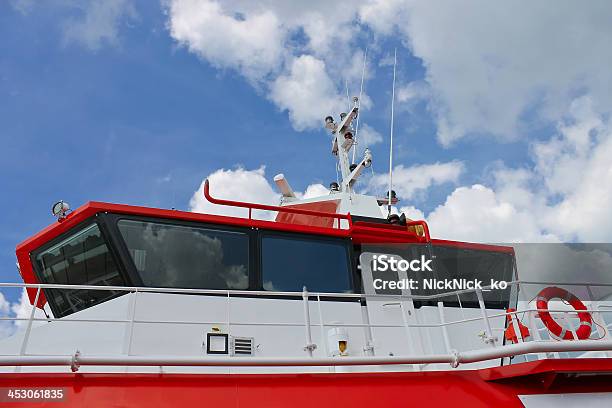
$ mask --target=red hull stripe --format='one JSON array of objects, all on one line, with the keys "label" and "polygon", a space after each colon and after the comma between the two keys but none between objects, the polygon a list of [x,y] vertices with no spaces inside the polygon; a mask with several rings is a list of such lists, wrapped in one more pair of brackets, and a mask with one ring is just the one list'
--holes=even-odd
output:
[{"label": "red hull stripe", "polygon": [[[585,359],[579,361],[551,360],[483,370],[394,373],[342,374],[285,374],[247,375],[165,374],[0,374],[0,387],[23,388],[47,388],[62,387],[66,389],[67,397],[62,406],[96,407],[187,407],[194,406],[311,408],[316,407],[397,407],[418,406],[435,407],[439,406],[470,407],[522,407],[517,395],[589,392],[612,392],[612,359]],[[55,401],[37,404],[17,403],[13,406],[59,406]],[[572,376],[580,372],[599,373],[599,375]]]}]

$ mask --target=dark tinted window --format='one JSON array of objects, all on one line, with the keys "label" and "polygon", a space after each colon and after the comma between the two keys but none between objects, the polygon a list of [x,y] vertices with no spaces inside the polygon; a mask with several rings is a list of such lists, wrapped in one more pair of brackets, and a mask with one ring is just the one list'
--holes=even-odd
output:
[{"label": "dark tinted window", "polygon": [[[511,282],[514,278],[514,259],[512,253],[446,246],[414,244],[388,244],[379,245],[365,245],[359,248],[361,253],[382,254],[399,257],[405,260],[414,260],[423,257],[434,260],[430,266],[432,270],[414,271],[410,270],[406,272],[406,277],[417,282],[418,289],[409,290],[412,295],[427,296],[434,296],[456,291],[460,289],[433,289],[425,288],[425,281],[460,281],[464,279],[468,281],[478,280],[483,287],[490,285],[491,280]],[[436,306],[438,301],[443,301],[446,306],[458,306],[474,308],[479,307],[478,300],[475,292],[451,295],[428,300],[419,300],[414,302],[417,307],[425,305]],[[483,298],[487,308],[496,309],[504,309],[509,307],[511,299],[511,287],[505,289],[483,290]],[[380,279],[384,281],[399,281],[399,274],[389,268],[385,271],[376,271],[371,264],[366,273],[372,273],[372,279]],[[377,294],[401,294],[401,289],[374,289]]]},{"label": "dark tinted window", "polygon": [[345,241],[309,239],[267,234],[262,236],[262,280],[264,289],[272,291],[301,291],[305,285],[310,292],[351,292],[348,250]]},{"label": "dark tinted window", "polygon": [[[97,224],[93,224],[36,255],[35,260],[38,266],[41,282],[52,284],[125,286],[125,282],[118,270],[99,229]],[[121,292],[94,290],[68,290],[45,289],[46,296],[56,317],[61,317],[86,308],[120,294]]]},{"label": "dark tinted window", "polygon": [[128,220],[119,220],[118,226],[128,248],[136,269],[146,286],[163,287],[213,289],[247,289],[249,284],[249,237],[246,233],[217,230],[207,228]]},{"label": "dark tinted window", "polygon": [[[490,286],[491,280],[511,282],[514,276],[514,266],[513,257],[510,253],[438,246],[434,246],[432,250],[434,255],[434,268],[437,279],[465,279],[482,281],[482,286]],[[509,307],[511,290],[510,285],[506,290],[496,289],[483,292],[483,298],[487,308],[504,309]],[[460,294],[460,299],[463,307],[479,307],[476,293]]]}]

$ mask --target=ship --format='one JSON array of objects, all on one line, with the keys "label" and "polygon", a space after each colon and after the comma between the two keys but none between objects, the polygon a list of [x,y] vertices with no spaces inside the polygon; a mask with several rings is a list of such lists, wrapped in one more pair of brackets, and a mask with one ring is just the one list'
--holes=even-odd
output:
[{"label": "ship", "polygon": [[608,330],[612,321],[602,306],[602,294],[612,286],[599,283],[534,282],[520,275],[513,246],[462,242],[437,238],[425,220],[414,220],[390,210],[398,201],[391,188],[381,198],[359,193],[356,185],[362,173],[372,165],[372,153],[366,148],[360,161],[348,154],[358,146],[353,123],[360,112],[357,98],[347,113],[324,119],[340,175],[324,196],[307,198],[295,193],[283,173],[274,177],[281,198],[277,206],[218,198],[208,179],[201,192],[210,203],[244,211],[241,217],[89,201],[73,211],[63,200],[53,205],[53,223],[16,246],[20,283],[1,283],[2,288],[24,288],[33,307],[28,317],[4,317],[19,323],[20,331],[0,341],[0,401],[9,405],[102,407],[179,406],[254,407],[359,407],[454,406],[459,407],[612,406],[612,339]]}]

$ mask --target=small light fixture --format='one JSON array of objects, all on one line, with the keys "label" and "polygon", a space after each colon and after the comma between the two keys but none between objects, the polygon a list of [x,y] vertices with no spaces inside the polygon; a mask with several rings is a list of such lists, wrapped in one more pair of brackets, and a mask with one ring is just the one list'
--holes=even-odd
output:
[{"label": "small light fixture", "polygon": [[70,208],[69,204],[61,200],[52,205],[52,214],[59,219],[57,221],[61,221],[66,218],[66,215]]},{"label": "small light fixture", "polygon": [[390,214],[388,217],[388,222],[393,225],[400,225],[400,217],[396,214]]},{"label": "small light fixture", "polygon": [[330,183],[330,190],[333,192],[338,192],[339,190],[339,184],[337,182],[334,182]]},{"label": "small light fixture", "polygon": [[336,128],[336,125],[332,116],[327,116],[325,119],[325,127],[329,130],[333,132]]}]

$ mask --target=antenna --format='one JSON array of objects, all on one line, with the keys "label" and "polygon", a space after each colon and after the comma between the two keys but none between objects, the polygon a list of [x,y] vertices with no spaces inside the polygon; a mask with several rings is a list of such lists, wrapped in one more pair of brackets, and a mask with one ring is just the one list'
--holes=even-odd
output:
[{"label": "antenna", "polygon": [[349,92],[348,79],[345,79],[345,85],[347,101],[347,105],[348,109],[346,110],[350,110],[351,108],[351,100],[349,94]]},{"label": "antenna", "polygon": [[394,119],[394,101],[395,89],[396,75],[397,53],[397,48],[395,48],[394,56],[393,77],[392,93],[391,110],[390,138],[389,166],[389,180],[388,203],[388,215],[392,214],[391,213],[392,199],[392,172],[393,150],[393,141]]},{"label": "antenna", "polygon": [[[364,85],[364,81],[366,66],[367,51],[368,50],[366,46],[364,53],[361,82],[360,88],[358,109],[360,106]],[[356,123],[354,139],[354,144],[352,158],[352,162],[354,165],[355,160],[357,145],[357,138],[361,113],[357,116]]]}]

